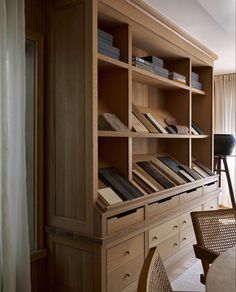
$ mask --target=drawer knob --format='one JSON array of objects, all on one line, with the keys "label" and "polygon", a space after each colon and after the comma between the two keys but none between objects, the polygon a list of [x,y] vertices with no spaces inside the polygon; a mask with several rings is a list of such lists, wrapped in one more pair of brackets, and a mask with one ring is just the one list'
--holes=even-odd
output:
[{"label": "drawer knob", "polygon": [[158,239],[157,236],[154,236],[152,239],[153,241]]},{"label": "drawer knob", "polygon": [[177,229],[178,227],[178,225],[176,225],[175,224],[174,229]]},{"label": "drawer knob", "polygon": [[131,273],[127,273],[125,276],[125,278],[130,278],[131,277]]},{"label": "drawer knob", "polygon": [[125,253],[125,255],[129,255],[130,254],[130,250],[127,250]]},{"label": "drawer knob", "polygon": [[178,243],[174,243],[174,247],[177,247],[178,245]]},{"label": "drawer knob", "polygon": [[188,239],[185,237],[184,236],[183,241],[186,241]]},{"label": "drawer knob", "polygon": [[184,219],[183,224],[186,224],[188,222],[185,220]]}]

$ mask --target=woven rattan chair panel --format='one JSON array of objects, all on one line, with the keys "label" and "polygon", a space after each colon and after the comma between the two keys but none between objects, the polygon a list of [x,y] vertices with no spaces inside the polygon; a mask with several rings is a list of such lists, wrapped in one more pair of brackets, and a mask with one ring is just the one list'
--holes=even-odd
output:
[{"label": "woven rattan chair panel", "polygon": [[198,244],[202,246],[219,254],[223,253],[226,250],[236,245],[236,210],[232,209],[225,210],[207,211],[198,212],[194,212],[191,214],[197,241]]},{"label": "woven rattan chair panel", "polygon": [[139,281],[138,290],[138,292],[171,292],[173,291],[161,258],[156,247],[153,247],[149,252],[142,269]]}]

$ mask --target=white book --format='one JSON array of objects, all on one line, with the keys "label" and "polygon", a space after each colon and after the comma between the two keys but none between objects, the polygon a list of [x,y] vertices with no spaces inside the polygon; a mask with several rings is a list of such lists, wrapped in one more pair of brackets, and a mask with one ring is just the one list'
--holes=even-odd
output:
[{"label": "white book", "polygon": [[118,203],[123,202],[119,196],[109,187],[105,187],[107,188],[99,189],[98,192],[100,200],[106,204],[107,205],[112,205]]},{"label": "white book", "polygon": [[209,176],[198,167],[196,166],[192,166],[192,169],[198,173],[201,177],[206,178]]},{"label": "white book", "polygon": [[199,135],[199,134],[192,126],[191,128],[191,133],[195,135]]},{"label": "white book", "polygon": [[192,182],[196,181],[195,180],[192,176],[190,176],[187,172],[183,170],[179,170],[180,173],[186,178]]},{"label": "white book", "polygon": [[145,113],[145,115],[148,119],[153,125],[154,126],[158,129],[158,131],[164,134],[168,134],[167,130],[155,119],[151,113]]}]

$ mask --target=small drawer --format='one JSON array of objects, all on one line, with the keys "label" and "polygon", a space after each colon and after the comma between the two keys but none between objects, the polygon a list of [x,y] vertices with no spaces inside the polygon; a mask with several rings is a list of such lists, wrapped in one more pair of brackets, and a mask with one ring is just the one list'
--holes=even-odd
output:
[{"label": "small drawer", "polygon": [[207,194],[215,191],[218,189],[218,181],[217,181],[215,182],[214,182],[207,184],[203,186],[203,194]]},{"label": "small drawer", "polygon": [[179,234],[177,234],[172,237],[158,245],[158,250],[162,259],[164,259],[175,253],[180,249],[179,238]]},{"label": "small drawer", "polygon": [[204,211],[211,210],[217,210],[218,208],[218,200],[217,198],[215,199],[210,201],[204,204],[203,205],[203,209]]},{"label": "small drawer", "polygon": [[185,245],[189,244],[194,241],[195,237],[194,231],[192,227],[189,227],[189,228],[185,230],[180,232],[180,248],[184,247]]},{"label": "small drawer", "polygon": [[111,234],[116,232],[133,225],[140,222],[144,220],[144,207],[140,208],[125,212],[121,213],[116,216],[108,218],[107,221],[107,234]]},{"label": "small drawer", "polygon": [[180,197],[180,204],[183,204],[198,198],[202,196],[202,189],[201,187],[199,188],[193,189],[181,194]]},{"label": "small drawer", "polygon": [[180,231],[181,231],[187,228],[192,226],[192,222],[190,213],[194,211],[200,211],[202,210],[202,206],[200,206],[194,209],[192,209],[185,213],[181,215],[180,215],[179,219]]},{"label": "small drawer", "polygon": [[126,264],[121,266],[107,275],[107,291],[111,291],[113,292],[120,291],[139,279],[139,277],[144,261],[144,255],[142,255],[132,260]]},{"label": "small drawer", "polygon": [[162,213],[173,208],[177,207],[179,204],[179,196],[174,196],[172,197],[166,198],[162,200],[152,203],[148,205],[147,210],[148,217],[151,217]]},{"label": "small drawer", "polygon": [[179,233],[179,221],[178,217],[175,218],[150,230],[149,231],[149,248],[156,246],[170,237],[178,233]]},{"label": "small drawer", "polygon": [[113,247],[108,249],[107,252],[107,271],[108,273],[116,269],[120,266],[125,264],[131,260],[143,254],[144,254],[144,234],[141,234]]}]

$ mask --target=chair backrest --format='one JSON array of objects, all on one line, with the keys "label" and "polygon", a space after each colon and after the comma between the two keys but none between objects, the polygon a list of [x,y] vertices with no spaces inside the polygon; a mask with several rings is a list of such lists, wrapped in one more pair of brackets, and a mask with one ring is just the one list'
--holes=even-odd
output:
[{"label": "chair backrest", "polygon": [[161,258],[156,247],[154,247],[150,249],[147,257],[142,268],[138,284],[138,292],[172,292],[171,284],[170,283],[165,269]]},{"label": "chair backrest", "polygon": [[223,209],[221,210],[192,212],[191,216],[196,237],[197,244],[207,248],[219,254],[223,253],[226,250],[236,245],[236,209]]}]

